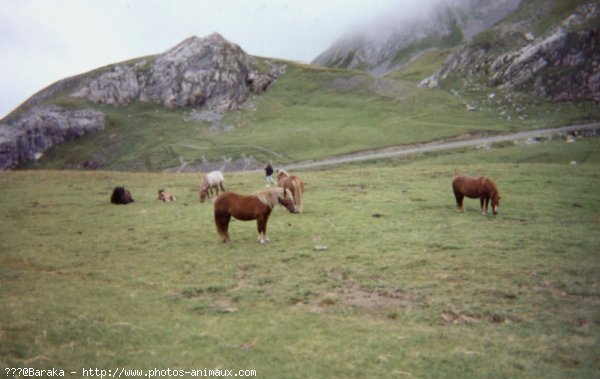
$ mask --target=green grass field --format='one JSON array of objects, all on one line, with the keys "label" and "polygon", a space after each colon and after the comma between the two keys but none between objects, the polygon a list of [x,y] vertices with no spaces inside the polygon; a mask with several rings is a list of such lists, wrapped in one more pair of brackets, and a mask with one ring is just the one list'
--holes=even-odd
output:
[{"label": "green grass field", "polygon": [[[187,174],[58,171],[54,170],[0,172],[0,215],[4,229],[0,241],[0,366],[6,376],[10,367],[56,368],[81,373],[81,368],[118,369],[254,369],[260,378],[364,377],[435,378],[588,378],[600,376],[600,196],[600,140],[592,138],[566,144],[559,140],[527,146],[498,146],[488,150],[467,150],[335,167],[324,170],[297,172],[306,182],[305,213],[294,216],[277,207],[266,230],[272,241],[264,246],[256,243],[256,223],[233,221],[230,228],[232,244],[221,244],[214,229],[211,204],[200,204],[196,190],[200,176]],[[480,215],[477,200],[466,200],[466,212],[456,212],[450,182],[454,173],[487,174],[495,179],[503,196],[498,217]],[[261,173],[226,173],[226,187],[247,194],[265,186]],[[120,207],[108,203],[113,186],[126,185],[137,201]],[[159,203],[154,198],[159,187],[174,192],[178,199],[175,203]]]}]

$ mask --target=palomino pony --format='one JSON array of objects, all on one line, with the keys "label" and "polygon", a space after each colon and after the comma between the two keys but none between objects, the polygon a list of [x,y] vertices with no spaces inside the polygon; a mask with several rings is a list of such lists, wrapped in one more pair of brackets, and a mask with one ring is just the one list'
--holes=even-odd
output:
[{"label": "palomino pony", "polygon": [[217,196],[219,193],[219,187],[223,192],[225,191],[224,184],[224,179],[223,174],[219,171],[212,171],[205,175],[203,178],[199,188],[200,199],[201,203],[205,202],[206,198],[212,195],[212,189],[215,189]]},{"label": "palomino pony", "polygon": [[157,200],[160,201],[167,202],[174,201],[176,200],[175,196],[171,193],[166,191],[163,189],[159,189],[158,191]]},{"label": "palomino pony", "polygon": [[299,177],[294,175],[290,176],[285,170],[282,169],[278,171],[277,180],[278,178],[278,186],[289,190],[293,195],[295,204],[296,204],[299,213],[301,213],[303,209],[303,202],[302,200],[304,188],[304,184]]},{"label": "palomino pony", "polygon": [[248,196],[239,194],[232,192],[222,192],[214,201],[214,217],[217,231],[223,242],[227,242],[231,241],[228,231],[228,226],[232,216],[239,220],[244,221],[257,220],[258,242],[263,243],[271,241],[266,235],[267,222],[273,208],[278,204],[282,205],[291,213],[297,213],[293,198],[289,191],[282,188],[270,188],[255,193]]},{"label": "palomino pony", "polygon": [[496,215],[498,211],[500,198],[499,192],[495,183],[491,178],[482,176],[477,178],[464,175],[465,176],[456,176],[453,180],[452,185],[457,205],[459,211],[464,211],[463,200],[465,196],[471,198],[480,198],[481,213],[488,213],[488,204],[491,199],[493,215]]}]

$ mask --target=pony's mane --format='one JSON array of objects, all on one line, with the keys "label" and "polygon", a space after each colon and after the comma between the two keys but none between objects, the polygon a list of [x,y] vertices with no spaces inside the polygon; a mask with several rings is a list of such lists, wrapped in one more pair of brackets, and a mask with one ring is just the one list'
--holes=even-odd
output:
[{"label": "pony's mane", "polygon": [[281,180],[281,178],[288,178],[290,175],[283,169],[277,171],[277,180]]},{"label": "pony's mane", "polygon": [[[274,208],[278,203],[278,198],[282,198],[284,193],[284,188],[269,188],[256,192],[255,195],[262,203],[270,207],[270,208]],[[286,190],[288,196],[292,196],[289,190]]]},{"label": "pony's mane", "polygon": [[485,177],[484,180],[485,185],[490,191],[493,196],[498,196],[499,194],[497,187],[492,179],[488,177]]},{"label": "pony's mane", "polygon": [[277,171],[277,179],[285,178],[289,178],[290,174],[288,174],[288,172],[283,169],[281,169]]},{"label": "pony's mane", "polygon": [[206,176],[205,175],[202,179],[200,186],[200,189],[205,190],[208,188],[209,184],[208,180]]}]

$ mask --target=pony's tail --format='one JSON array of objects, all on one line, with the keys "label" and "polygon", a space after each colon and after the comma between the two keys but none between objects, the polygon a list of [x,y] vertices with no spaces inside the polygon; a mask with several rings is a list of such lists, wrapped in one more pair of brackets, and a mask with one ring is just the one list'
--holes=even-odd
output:
[{"label": "pony's tail", "polygon": [[223,239],[223,242],[227,242],[230,240],[228,232],[228,227],[231,216],[227,213],[218,211],[215,210],[214,215],[215,223],[218,235]]},{"label": "pony's tail", "polygon": [[302,197],[303,195],[301,185],[298,183],[294,183],[294,199],[296,207],[299,213],[302,213]]}]

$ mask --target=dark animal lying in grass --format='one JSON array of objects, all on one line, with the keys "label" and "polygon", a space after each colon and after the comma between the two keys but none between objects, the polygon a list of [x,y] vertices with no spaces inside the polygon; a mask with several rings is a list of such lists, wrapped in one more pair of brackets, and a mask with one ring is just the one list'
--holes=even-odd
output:
[{"label": "dark animal lying in grass", "polygon": [[112,193],[111,199],[111,203],[116,204],[127,204],[133,202],[134,202],[134,200],[131,195],[130,191],[128,190],[123,187],[117,186],[119,187],[115,187]]},{"label": "dark animal lying in grass", "polygon": [[175,201],[176,199],[174,195],[169,192],[167,192],[162,189],[158,190],[158,195],[157,200],[163,201],[164,202]]}]

